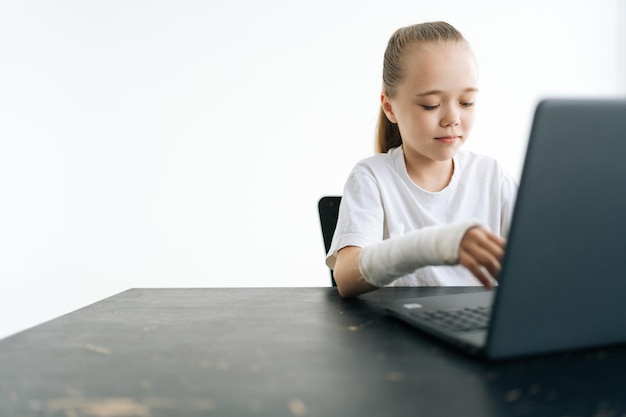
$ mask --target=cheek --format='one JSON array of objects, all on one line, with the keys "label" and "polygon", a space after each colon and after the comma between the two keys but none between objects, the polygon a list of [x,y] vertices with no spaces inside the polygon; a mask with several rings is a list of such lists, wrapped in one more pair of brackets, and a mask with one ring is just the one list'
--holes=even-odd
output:
[{"label": "cheek", "polygon": [[464,114],[462,119],[463,125],[466,129],[469,129],[473,127],[475,117],[473,112],[468,113]]},{"label": "cheek", "polygon": [[437,120],[428,113],[421,112],[421,114],[412,114],[410,117],[402,119],[398,124],[402,136],[406,138],[411,137],[417,139],[424,137],[428,137],[432,136],[434,131],[437,130]]},{"label": "cheek", "polygon": [[439,118],[435,112],[417,111],[413,119],[414,129],[421,131],[429,131],[437,127],[439,123]]}]

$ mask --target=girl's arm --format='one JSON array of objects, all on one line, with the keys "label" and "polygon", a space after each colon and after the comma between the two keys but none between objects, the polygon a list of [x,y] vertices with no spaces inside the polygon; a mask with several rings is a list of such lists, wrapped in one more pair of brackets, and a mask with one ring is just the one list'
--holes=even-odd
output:
[{"label": "girl's arm", "polygon": [[[340,294],[345,297],[353,297],[383,287],[403,275],[410,273],[423,266],[449,264],[460,264],[467,268],[486,288],[493,288],[492,277],[496,278],[500,270],[500,261],[504,252],[505,240],[484,228],[470,223],[417,231],[401,237],[387,240],[363,249],[355,246],[344,247],[338,252],[334,270],[334,276]],[[454,244],[454,232],[460,233],[458,244]],[[428,241],[431,249],[426,251]],[[367,281],[362,275],[368,276]]]},{"label": "girl's arm", "polygon": [[356,246],[348,246],[339,250],[333,272],[336,284],[340,295],[344,297],[352,297],[372,291],[378,288],[368,283],[362,278],[359,267],[359,257],[361,252],[361,248]]}]

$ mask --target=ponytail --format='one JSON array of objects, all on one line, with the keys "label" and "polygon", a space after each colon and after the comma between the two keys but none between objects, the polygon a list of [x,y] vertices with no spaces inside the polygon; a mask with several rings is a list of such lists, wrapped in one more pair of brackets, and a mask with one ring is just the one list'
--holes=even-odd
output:
[{"label": "ponytail", "polygon": [[390,122],[381,107],[378,119],[375,142],[375,153],[386,153],[391,149],[401,145],[402,141],[397,124]]}]

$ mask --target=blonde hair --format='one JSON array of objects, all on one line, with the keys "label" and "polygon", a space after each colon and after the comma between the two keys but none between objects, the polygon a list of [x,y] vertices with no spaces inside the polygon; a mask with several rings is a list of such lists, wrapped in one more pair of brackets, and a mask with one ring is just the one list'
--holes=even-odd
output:
[{"label": "blonde hair", "polygon": [[[382,91],[391,99],[396,93],[397,87],[402,81],[404,77],[402,70],[402,60],[403,54],[407,47],[418,42],[462,42],[469,45],[461,33],[451,25],[445,22],[440,21],[417,24],[398,29],[389,40],[384,56],[382,79]],[[377,153],[384,153],[402,144],[402,139],[397,124],[390,122],[381,107],[376,132],[375,148]]]}]

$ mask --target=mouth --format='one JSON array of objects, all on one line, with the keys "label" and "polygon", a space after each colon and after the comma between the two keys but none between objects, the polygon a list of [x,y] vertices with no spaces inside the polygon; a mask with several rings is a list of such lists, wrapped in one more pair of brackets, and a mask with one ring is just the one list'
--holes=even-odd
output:
[{"label": "mouth", "polygon": [[448,144],[452,144],[460,140],[461,140],[461,136],[445,136],[441,137],[437,137],[434,139],[440,142]]}]

